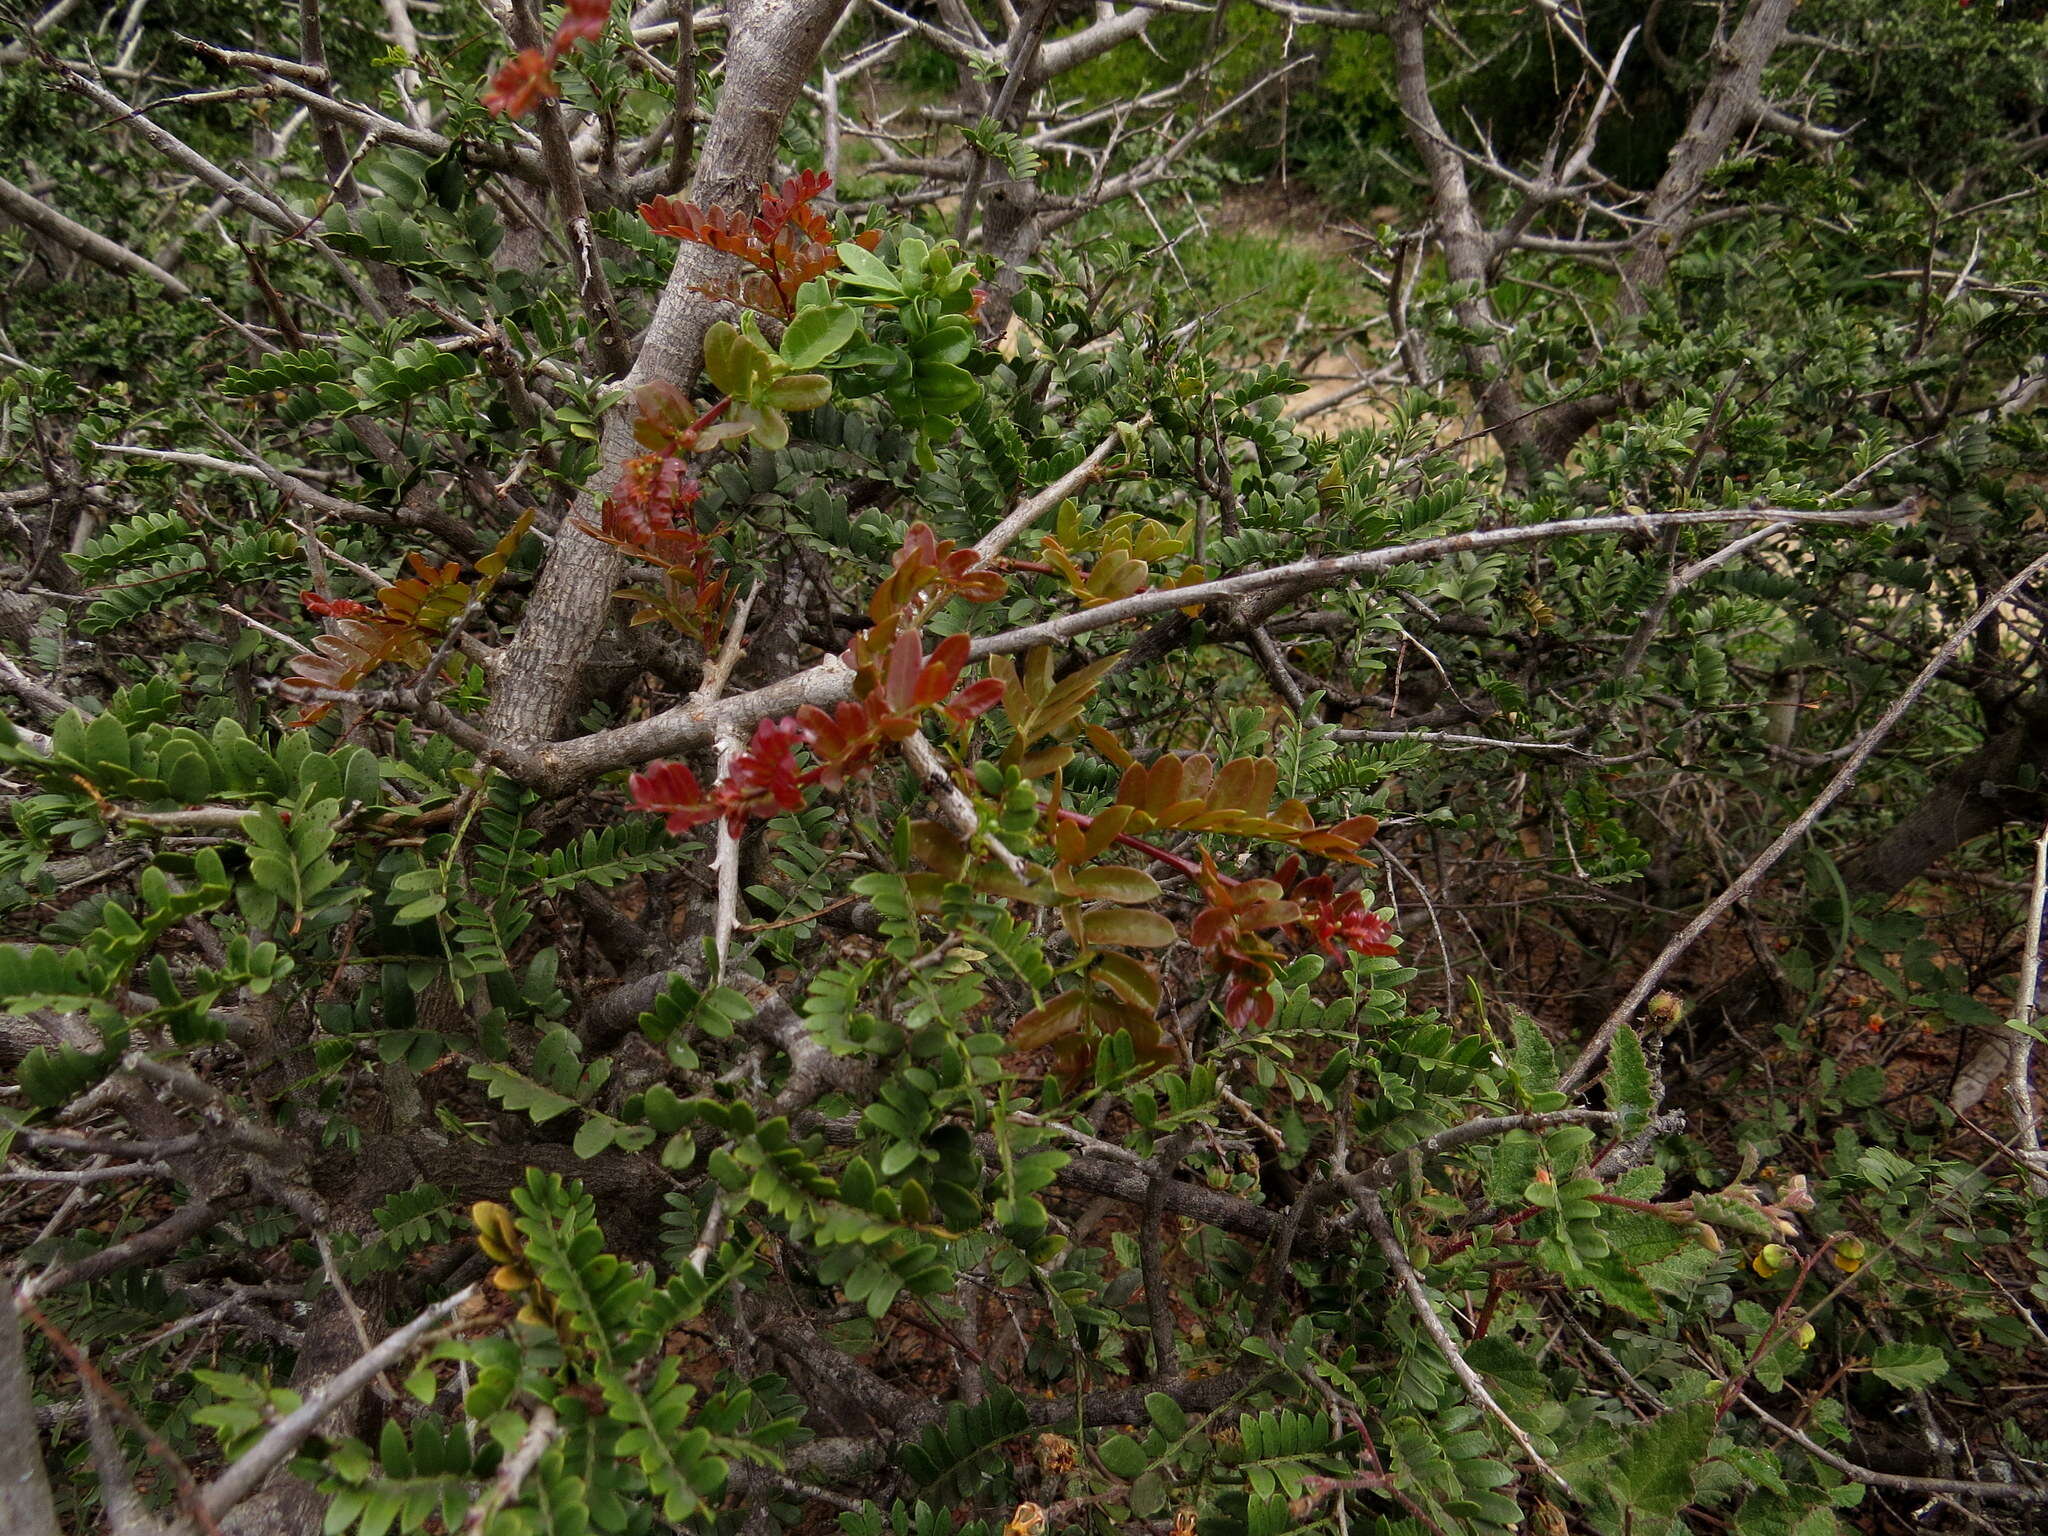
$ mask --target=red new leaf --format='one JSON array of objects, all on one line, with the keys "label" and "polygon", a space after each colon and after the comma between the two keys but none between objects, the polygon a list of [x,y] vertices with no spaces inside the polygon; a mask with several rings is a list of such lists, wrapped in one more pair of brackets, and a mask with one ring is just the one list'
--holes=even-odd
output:
[{"label": "red new leaf", "polygon": [[817,761],[814,778],[828,790],[839,791],[848,779],[868,766],[885,740],[880,727],[887,710],[878,697],[872,695],[866,699],[839,703],[831,713],[807,704],[799,709],[796,720]]},{"label": "red new leaf", "polygon": [[550,59],[537,50],[529,49],[518,54],[500,69],[483,96],[483,103],[493,115],[523,116],[541,101],[555,99],[560,93],[552,75]]},{"label": "red new leaf", "polygon": [[1366,907],[1362,891],[1352,890],[1337,895],[1332,878],[1328,874],[1296,880],[1301,860],[1291,857],[1279,870],[1279,880],[1287,884],[1289,897],[1301,908],[1301,924],[1308,936],[1327,954],[1337,960],[1347,951],[1364,956],[1393,956],[1397,952],[1393,941],[1397,936],[1390,922]]},{"label": "red new leaf", "polygon": [[898,635],[889,652],[879,687],[873,691],[890,714],[903,713],[914,708],[925,663],[920,637],[916,631],[906,630]]},{"label": "red new leaf", "polygon": [[1391,941],[1395,936],[1391,922],[1366,908],[1360,891],[1350,891],[1329,900],[1304,902],[1304,924],[1313,940],[1332,958],[1340,958],[1343,950],[1366,956],[1393,956],[1397,950]]},{"label": "red new leaf", "polygon": [[794,719],[773,720],[760,720],[747,749],[732,760],[712,795],[729,831],[736,836],[750,817],[766,818],[781,813],[803,809],[802,776],[793,751],[804,735]]},{"label": "red new leaf", "polygon": [[951,692],[970,654],[971,642],[965,633],[956,633],[943,640],[919,673],[913,706],[919,710],[941,703]]},{"label": "red new leaf", "polygon": [[701,494],[701,486],[683,459],[647,455],[628,460],[618,485],[601,509],[602,531],[607,538],[630,546],[661,564],[672,566],[693,563],[706,554],[708,542],[690,519],[690,513]]},{"label": "red new leaf", "polygon": [[322,618],[360,618],[370,616],[374,611],[367,605],[354,600],[325,598],[309,590],[301,593],[302,603],[309,613]]},{"label": "red new leaf", "polygon": [[957,724],[966,725],[1002,702],[1005,690],[1003,682],[995,678],[983,678],[963,689],[946,704],[944,712]]},{"label": "red new leaf", "polygon": [[[830,177],[810,170],[786,181],[780,190],[764,185],[756,214],[717,206],[702,206],[670,197],[659,197],[639,207],[642,218],[655,232],[734,255],[756,271],[700,291],[771,315],[792,316],[798,292],[805,282],[839,268],[838,235],[811,202],[831,186]],[[880,241],[880,231],[869,229],[852,238],[865,249],[873,249]]]},{"label": "red new leaf", "polygon": [[666,816],[667,831],[678,834],[715,819],[720,813],[705,794],[692,771],[686,765],[672,762],[656,762],[630,777],[629,788],[637,807]]},{"label": "red new leaf", "polygon": [[610,0],[567,0],[566,12],[555,36],[554,49],[557,56],[565,52],[579,39],[600,40],[610,16]]}]

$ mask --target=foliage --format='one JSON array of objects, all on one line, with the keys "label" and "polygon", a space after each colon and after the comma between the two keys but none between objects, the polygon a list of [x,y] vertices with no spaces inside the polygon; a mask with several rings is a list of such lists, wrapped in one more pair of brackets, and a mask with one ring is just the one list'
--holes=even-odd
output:
[{"label": "foliage", "polygon": [[[774,177],[681,178],[742,113],[746,16],[667,22],[574,0],[517,48],[478,7],[445,7],[417,56],[366,47],[386,9],[330,5],[326,62],[246,58],[316,10],[233,1],[163,19],[52,14],[37,46],[149,98],[150,117],[62,109],[0,79],[0,105],[68,213],[149,259],[101,270],[29,218],[0,233],[20,272],[0,350],[2,730],[0,1000],[13,1276],[36,1415],[64,1528],[205,1528],[193,1500],[279,1433],[290,1461],[260,1494],[336,1536],[840,1529],[852,1536],[1736,1531],[2033,1528],[2047,1428],[2034,1406],[2048,1232],[2016,1093],[1987,1092],[2034,1016],[2019,983],[2048,756],[2038,601],[2006,598],[1864,761],[1864,735],[1938,648],[2043,551],[2038,17],[1815,0],[1764,75],[1773,103],[1844,123],[1881,95],[1901,109],[1842,143],[1784,138],[1767,112],[1704,181],[1659,285],[1633,289],[1632,203],[1606,246],[1581,194],[1527,197],[1601,97],[1596,73],[1640,20],[1598,161],[1654,183],[1719,55],[1707,12],[1441,10],[1435,109],[1472,148],[1473,216],[1509,233],[1476,275],[1439,260],[1449,205],[1356,181],[1415,155],[1382,36],[1349,28],[1287,101],[1209,121],[1317,16],[1164,14],[1006,119],[939,99],[990,66],[935,53],[960,18],[850,16],[832,48],[895,47],[898,88],[974,170],[980,215],[839,145],[823,90],[784,123]],[[1178,235],[1163,197],[1005,266],[1000,231],[1028,196],[1051,227],[1130,163],[1138,107],[1192,60],[1191,121],[1241,137],[1277,122],[1349,219],[1415,215],[1417,234],[1357,227],[1357,269],[1294,248],[1271,263],[1288,285],[1232,331],[1208,284],[1251,298],[1259,247]],[[1627,1011],[1629,987],[1847,763],[1854,787]],[[1497,384],[1533,413],[1601,402],[1548,459],[1474,412]],[[1300,415],[1324,346],[1374,353],[1355,420]],[[253,207],[143,135],[172,117],[206,166],[271,164]],[[681,308],[698,323],[694,341],[608,376],[608,346]],[[332,1377],[412,1318],[423,1324],[348,1393]],[[1799,524],[1797,513],[1898,504],[1901,519]],[[554,719],[514,731],[534,690],[560,686]],[[1053,14],[1048,48],[1103,22]]]}]

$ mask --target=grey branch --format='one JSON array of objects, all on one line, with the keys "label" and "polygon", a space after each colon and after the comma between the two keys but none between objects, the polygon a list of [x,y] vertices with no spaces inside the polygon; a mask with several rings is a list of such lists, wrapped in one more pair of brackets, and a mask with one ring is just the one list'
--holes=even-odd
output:
[{"label": "grey branch", "polygon": [[1474,1369],[1469,1365],[1438,1312],[1414,1264],[1410,1261],[1376,1193],[1368,1190],[1360,1194],[1360,1207],[1365,1222],[1410,1301],[1422,1327],[1428,1333],[1474,1403],[1496,1419],[1534,1465],[1561,1488],[1570,1491],[1565,1479],[1541,1456],[1527,1432],[1498,1403]]},{"label": "grey branch", "polygon": [[1877,748],[1978,629],[2048,565],[2048,555],[2034,561],[1996,591],[1942,644],[1912,681],[1857,742],[1854,750],[1821,793],[1711,902],[1668,943],[1591,1038],[1559,1084],[1560,1091],[1570,1092],[1591,1075],[1614,1037],[1658,987],[1671,968],[1712,925],[1753,891],[1764,877],[1854,783]]},{"label": "grey branch", "polygon": [[1779,1420],[1743,1392],[1738,1399],[1770,1430],[1792,1441],[1810,1455],[1860,1484],[1899,1491],[1988,1500],[2048,1504],[2048,1488],[2014,1483],[1975,1482],[1945,1478],[1930,1478],[1883,1472],[1854,1463],[1818,1443],[1798,1429]]},{"label": "grey branch", "polygon": [[308,1394],[300,1407],[277,1421],[265,1435],[202,1490],[201,1503],[208,1514],[218,1518],[248,1496],[311,1435],[325,1418],[407,1354],[417,1342],[465,1305],[477,1291],[470,1285],[445,1300],[435,1303],[363,1356]]},{"label": "grey branch", "polygon": [[40,1446],[32,1390],[13,1299],[10,1295],[6,1306],[0,1309],[0,1527],[17,1536],[61,1536]]},{"label": "grey branch", "polygon": [[[978,640],[972,655],[1013,654],[1181,607],[1255,596],[1297,594],[1343,584],[1370,573],[1465,552],[1507,547],[1573,535],[1655,532],[1665,527],[1784,521],[1841,527],[1867,526],[1904,518],[1918,505],[1911,499],[1890,507],[1834,512],[1811,512],[1776,509],[1707,510],[1595,517],[1458,534],[1336,558],[1304,561],[1184,587],[1149,592]],[[804,703],[829,708],[852,696],[853,671],[835,655],[800,673],[701,710],[682,705],[644,720],[527,752],[497,748],[495,760],[509,772],[541,787],[564,788],[616,768],[710,745],[720,731],[746,729],[760,719],[790,713]]]}]

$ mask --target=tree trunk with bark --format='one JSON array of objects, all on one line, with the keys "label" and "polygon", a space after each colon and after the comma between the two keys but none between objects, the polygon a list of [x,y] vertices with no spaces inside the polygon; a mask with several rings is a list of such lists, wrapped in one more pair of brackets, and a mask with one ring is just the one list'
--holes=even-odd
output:
[{"label": "tree trunk with bark", "polygon": [[37,1431],[33,1398],[15,1305],[12,1286],[0,1289],[0,1401],[0,1528],[15,1536],[58,1536],[59,1529]]},{"label": "tree trunk with bark", "polygon": [[[487,731],[501,742],[526,747],[552,739],[576,693],[579,679],[608,617],[622,559],[616,550],[578,530],[577,520],[595,521],[602,503],[634,452],[632,390],[657,381],[688,389],[700,367],[703,338],[723,306],[702,291],[732,275],[736,259],[696,244],[682,244],[625,384],[630,395],[606,418],[600,464],[563,523],[514,638],[501,655]],[[753,208],[762,185],[774,176],[781,130],[846,0],[737,0],[730,8],[725,80],[688,196],[699,205]]]}]

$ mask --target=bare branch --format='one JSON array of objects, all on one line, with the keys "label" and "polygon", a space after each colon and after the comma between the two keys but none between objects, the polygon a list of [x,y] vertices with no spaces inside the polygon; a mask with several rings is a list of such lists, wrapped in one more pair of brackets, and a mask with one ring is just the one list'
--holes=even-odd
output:
[{"label": "bare branch", "polygon": [[1997,1501],[2048,1504],[2048,1488],[2016,1483],[1976,1482],[1944,1478],[1928,1478],[1879,1471],[1854,1463],[1810,1438],[1800,1430],[1777,1419],[1744,1392],[1737,1398],[1765,1427],[1798,1445],[1808,1454],[1862,1485],[1901,1491]]},{"label": "bare branch", "polygon": [[1420,1323],[1436,1345],[1471,1400],[1494,1418],[1534,1465],[1560,1488],[1569,1491],[1570,1486],[1537,1450],[1527,1432],[1503,1409],[1465,1358],[1441,1318],[1421,1278],[1398,1237],[1376,1192],[1366,1189],[1359,1194],[1360,1209],[1366,1225],[1409,1300]]},{"label": "bare branch", "polygon": [[[592,354],[602,377],[608,381],[624,377],[630,365],[629,349],[618,307],[598,251],[582,178],[562,124],[560,107],[553,99],[542,98],[535,105],[535,120],[548,182],[571,247],[577,291],[589,328]],[[514,42],[523,49],[539,52],[543,41],[536,21],[523,0],[513,0],[510,9]]]},{"label": "bare branch", "polygon": [[1098,8],[1098,19],[1079,31],[1039,45],[1035,59],[1026,70],[1031,86],[1041,85],[1103,54],[1119,44],[1142,34],[1151,22],[1156,12],[1145,6],[1132,6],[1120,12],[1109,6]]},{"label": "bare branch", "polygon": [[1252,0],[1253,4],[1296,25],[1325,26],[1341,30],[1388,32],[1392,24],[1389,17],[1381,13],[1351,11],[1329,7],[1291,3],[1291,0]]},{"label": "bare branch", "polygon": [[155,282],[178,299],[197,303],[261,351],[276,351],[274,342],[221,309],[210,297],[198,293],[174,274],[145,257],[72,220],[5,178],[0,176],[0,211],[40,234],[112,272]]},{"label": "bare branch", "polygon": [[352,270],[312,230],[309,223],[275,196],[237,179],[104,86],[97,78],[59,59],[51,64],[66,86],[106,110],[134,129],[157,153],[194,176],[240,210],[282,234],[320,253],[359,301],[376,314],[382,308]]},{"label": "bare branch", "polygon": [[223,1515],[248,1496],[316,1430],[324,1419],[385,1371],[400,1361],[422,1338],[469,1302],[477,1291],[473,1284],[429,1307],[410,1322],[386,1337],[380,1344],[305,1396],[302,1405],[277,1421],[256,1444],[235,1460],[202,1491],[202,1507],[215,1518]]},{"label": "bare branch", "polygon": [[45,1292],[81,1284],[173,1253],[187,1241],[213,1228],[227,1213],[225,1207],[201,1199],[180,1207],[162,1222],[67,1265],[51,1269],[22,1283],[14,1293],[17,1310],[26,1307]]},{"label": "bare branch", "polygon": [[[1014,508],[975,544],[975,551],[983,563],[996,559],[1018,537],[1048,512],[1056,508],[1093,479],[1108,456],[1123,440],[1122,428],[1111,432],[1076,466]],[[1147,418],[1141,418],[1130,430],[1141,430]]]},{"label": "bare branch", "polygon": [[1632,1019],[1680,958],[1724,914],[1748,896],[1776,864],[1809,831],[1822,814],[1855,783],[1864,765],[1891,731],[1965,645],[1972,634],[2048,565],[2048,556],[2042,556],[2005,583],[1947,638],[1904,690],[1858,740],[1855,749],[1820,794],[1725,889],[1670,940],[1594,1034],[1560,1082],[1559,1091],[1570,1092],[1591,1075],[1617,1032]]},{"label": "bare branch", "polygon": [[[1506,547],[1574,535],[1655,532],[1667,525],[1707,525],[1761,521],[1790,521],[1841,527],[1869,526],[1906,517],[1919,503],[1909,500],[1891,507],[1841,512],[1811,512],[1782,509],[1711,510],[1596,517],[1459,534],[1330,559],[1310,560],[1179,588],[1151,591],[975,641],[974,657],[1017,653],[1179,607],[1251,596],[1298,593],[1341,584],[1368,573],[1469,551]],[[763,718],[791,713],[805,703],[828,709],[851,696],[852,669],[834,655],[816,665],[770,685],[702,709],[685,704],[655,716],[567,742],[548,744],[504,762],[508,771],[546,786],[565,787],[610,770],[709,745],[721,729],[742,729]]]},{"label": "bare branch", "polygon": [[31,1382],[22,1343],[15,1296],[8,1292],[4,1309],[0,1309],[0,1528],[26,1536],[61,1536],[40,1444]]},{"label": "bare branch", "polygon": [[2048,826],[2035,841],[2033,877],[2028,896],[2022,957],[2016,999],[2017,1016],[2008,1030],[2011,1040],[2007,1070],[2007,1093],[2012,1109],[2021,1159],[2027,1164],[2035,1197],[2048,1196],[2048,1162],[2043,1158],[2039,1109],[2032,1082],[2034,1031],[2040,1016],[2039,1003],[2044,917],[2048,917]]},{"label": "bare branch", "polygon": [[46,722],[53,721],[74,707],[71,702],[31,676],[11,658],[0,652],[0,688],[15,694]]},{"label": "bare branch", "polygon": [[524,1434],[501,1467],[489,1490],[470,1509],[463,1525],[464,1536],[479,1536],[496,1512],[517,1496],[522,1485],[561,1429],[554,1408],[543,1403],[533,1415]]},{"label": "bare branch", "polygon": [[917,777],[922,788],[933,801],[939,823],[964,843],[973,846],[978,840],[989,855],[1013,875],[1021,878],[1026,873],[1026,861],[995,837],[982,838],[980,819],[969,796],[954,782],[950,768],[923,734],[913,734],[900,742],[898,750]]},{"label": "bare branch", "polygon": [[1664,285],[1682,233],[1681,220],[1706,187],[1708,177],[1740,132],[1757,118],[1763,69],[1782,41],[1796,0],[1751,0],[1725,44],[1714,51],[1714,68],[1669,156],[1665,172],[1643,203],[1644,224],[1633,256],[1624,265],[1625,288],[1623,302],[1625,312],[1641,312],[1650,294]]}]

